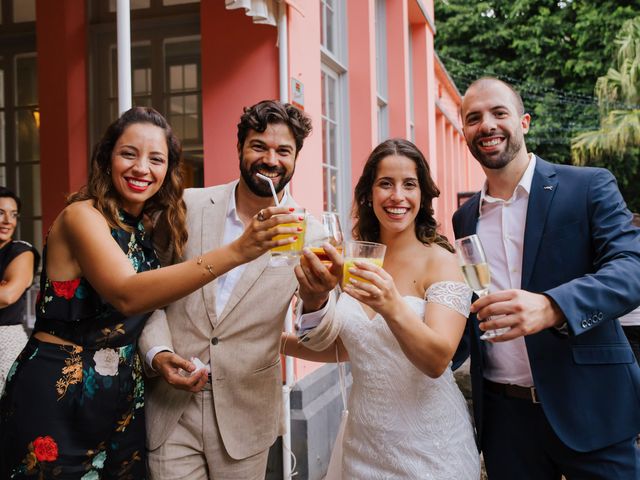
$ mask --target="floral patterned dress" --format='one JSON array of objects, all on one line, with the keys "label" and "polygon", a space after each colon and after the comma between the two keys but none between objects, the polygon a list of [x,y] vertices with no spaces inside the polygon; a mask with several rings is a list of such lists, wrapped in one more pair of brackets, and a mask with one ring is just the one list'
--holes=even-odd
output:
[{"label": "floral patterned dress", "polygon": [[[123,479],[139,480],[145,478],[144,390],[141,363],[136,350],[136,343],[149,313],[126,317],[101,298],[85,278],[59,282],[50,280],[46,273],[46,251],[45,247],[39,297],[36,304],[37,316],[34,332],[42,331],[73,342],[78,346],[60,345],[38,341],[33,335],[8,374],[7,385],[0,402],[0,479]],[[120,219],[134,231],[113,228],[111,233],[138,273],[156,268],[160,265],[140,218],[134,218],[121,211]]]}]

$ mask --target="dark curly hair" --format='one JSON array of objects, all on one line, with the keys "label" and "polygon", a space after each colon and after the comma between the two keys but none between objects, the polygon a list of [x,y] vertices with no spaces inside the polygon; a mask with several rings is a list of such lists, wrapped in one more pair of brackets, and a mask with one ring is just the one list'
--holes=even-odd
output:
[{"label": "dark curly hair", "polygon": [[67,202],[71,203],[84,200],[93,200],[95,206],[103,215],[111,227],[117,227],[127,230],[132,230],[120,220],[118,213],[120,206],[119,195],[112,182],[111,173],[112,154],[116,143],[128,126],[139,123],[145,123],[157,126],[165,131],[168,153],[168,170],[164,181],[158,192],[145,202],[143,213],[156,222],[168,226],[170,239],[169,243],[173,248],[174,257],[178,258],[182,255],[188,236],[186,228],[186,207],[182,197],[184,189],[182,171],[182,147],[165,118],[154,109],[147,107],[133,107],[124,113],[108,127],[104,135],[94,148],[91,161],[88,183],[77,192],[68,197]]},{"label": "dark curly hair", "polygon": [[21,201],[19,197],[11,190],[3,186],[0,186],[0,198],[11,198],[15,201],[17,208],[18,213],[20,213],[21,209]]},{"label": "dark curly hair", "polygon": [[305,138],[311,133],[312,127],[311,120],[303,111],[288,103],[284,103],[273,100],[264,100],[250,107],[245,107],[243,113],[237,126],[237,131],[238,149],[242,148],[250,129],[260,133],[265,131],[269,124],[276,124],[281,123],[287,125],[290,129],[294,137],[296,145],[296,158],[302,148]]},{"label": "dark curly hair", "polygon": [[428,163],[418,148],[411,142],[404,139],[397,138],[387,140],[378,145],[371,153],[364,167],[363,172],[355,188],[352,214],[355,221],[352,231],[353,237],[358,240],[380,242],[380,224],[371,204],[372,190],[376,178],[378,165],[384,158],[394,155],[406,157],[416,164],[417,177],[421,193],[421,201],[420,208],[415,220],[415,234],[420,241],[427,245],[436,244],[451,252],[455,251],[446,237],[437,232],[437,225],[432,204],[433,199],[439,196],[440,192],[431,177]]}]

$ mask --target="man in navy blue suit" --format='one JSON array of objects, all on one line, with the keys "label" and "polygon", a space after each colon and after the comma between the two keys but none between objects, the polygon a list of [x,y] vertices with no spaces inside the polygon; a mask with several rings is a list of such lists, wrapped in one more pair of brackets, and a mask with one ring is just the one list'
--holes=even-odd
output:
[{"label": "man in navy blue suit", "polygon": [[[640,429],[640,370],[617,318],[640,305],[640,231],[633,223],[613,177],[607,170],[551,164],[528,152],[524,140],[532,118],[525,111],[520,95],[509,85],[495,78],[482,78],[473,82],[464,95],[461,110],[464,134],[469,148],[486,173],[485,186],[453,215],[456,238],[477,233],[485,247],[492,279],[489,295],[473,302],[471,316],[457,361],[470,353],[474,408],[478,437],[490,479],[569,479],[640,479],[640,457],[634,440]],[[478,338],[484,331],[510,326],[507,332],[486,342]]]}]

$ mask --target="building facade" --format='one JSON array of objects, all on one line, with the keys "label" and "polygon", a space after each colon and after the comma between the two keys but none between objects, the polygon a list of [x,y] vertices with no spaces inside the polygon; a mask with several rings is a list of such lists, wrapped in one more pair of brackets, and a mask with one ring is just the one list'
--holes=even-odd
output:
[{"label": "building facade", "polygon": [[[459,114],[460,94],[434,51],[435,25],[431,0],[130,0],[132,93],[133,105],[151,105],[165,115],[183,142],[188,186],[210,186],[237,178],[236,125],[243,108],[265,98],[285,98],[303,108],[313,119],[314,131],[301,151],[290,189],[298,202],[317,214],[324,210],[339,212],[348,231],[352,192],[369,153],[380,141],[392,137],[410,138],[424,153],[442,194],[435,204],[436,217],[444,234],[452,239],[451,216],[468,192],[478,190],[485,177],[469,153],[462,135]],[[24,200],[19,237],[32,242],[41,250],[45,233],[65,203],[65,197],[86,182],[91,147],[118,113],[116,0],[0,0],[0,183],[14,189]],[[334,426],[340,420],[335,368],[300,361],[295,363],[292,400],[292,448],[298,460],[299,478],[321,478],[328,461]],[[279,478],[277,460],[270,467],[269,478]]]}]

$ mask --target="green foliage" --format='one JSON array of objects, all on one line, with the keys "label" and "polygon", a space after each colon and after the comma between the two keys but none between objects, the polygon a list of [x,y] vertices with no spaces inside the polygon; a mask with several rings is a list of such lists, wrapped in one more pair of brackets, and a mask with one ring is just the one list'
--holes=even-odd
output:
[{"label": "green foliage", "polygon": [[[436,49],[445,66],[461,91],[465,90],[469,83],[483,75],[493,75],[512,83],[522,95],[526,109],[532,116],[532,126],[526,140],[528,149],[548,160],[558,163],[569,163],[571,159],[571,139],[581,133],[597,130],[601,124],[598,103],[593,96],[597,78],[605,75],[620,46],[614,41],[625,20],[640,15],[640,2],[636,0],[490,0],[475,2],[464,0],[435,0],[436,34]],[[623,165],[631,166],[630,152],[626,152],[618,161]],[[617,176],[620,184],[629,184],[629,178]],[[618,176],[625,169],[609,168]]]},{"label": "green foliage", "polygon": [[637,194],[640,183],[640,172],[638,157],[640,150],[640,16],[625,22],[614,43],[619,47],[613,65],[604,76],[598,78],[595,89],[600,109],[600,128],[581,133],[573,139],[571,148],[573,163],[580,165],[594,165],[606,167],[614,172],[629,203],[634,210],[640,211],[640,199]]}]

